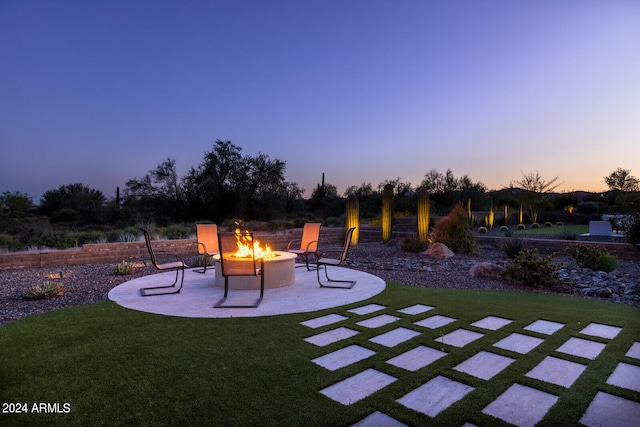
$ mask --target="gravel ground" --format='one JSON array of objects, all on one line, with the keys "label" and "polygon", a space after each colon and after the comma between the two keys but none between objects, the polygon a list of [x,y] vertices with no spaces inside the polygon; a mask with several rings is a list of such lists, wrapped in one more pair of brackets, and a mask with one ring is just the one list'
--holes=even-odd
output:
[{"label": "gravel ground", "polygon": [[[58,267],[6,270],[0,271],[0,326],[30,316],[54,310],[107,300],[108,291],[119,284],[132,279],[157,272],[153,266],[140,266],[133,275],[123,276],[113,274],[115,263]],[[561,293],[547,287],[534,289],[507,282],[503,280],[473,277],[468,273],[471,266],[478,262],[485,261],[494,262],[504,260],[504,254],[500,251],[483,248],[480,256],[457,255],[446,260],[432,259],[418,253],[410,253],[404,251],[393,241],[386,245],[378,243],[364,243],[350,253],[348,265],[354,268],[369,272],[386,280],[420,287],[555,293]],[[66,291],[64,295],[47,300],[26,301],[21,298],[22,291],[31,286],[42,283],[46,280],[64,283]],[[638,262],[620,260],[617,272],[631,278],[637,283],[640,277],[640,267]],[[637,301],[620,301],[620,303],[640,306]]]}]

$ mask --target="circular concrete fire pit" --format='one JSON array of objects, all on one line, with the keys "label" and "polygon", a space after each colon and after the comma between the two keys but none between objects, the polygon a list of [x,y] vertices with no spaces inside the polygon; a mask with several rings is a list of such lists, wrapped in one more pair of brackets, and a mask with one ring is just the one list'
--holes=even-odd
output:
[{"label": "circular concrete fire pit", "polygon": [[[275,251],[276,257],[272,258],[268,258],[264,260],[264,270],[265,288],[276,288],[291,285],[295,283],[295,263],[296,255],[288,252]],[[229,276],[229,289],[244,290],[260,289],[260,277],[244,276]],[[219,287],[224,287],[224,279],[219,256],[214,256],[215,270],[215,285]],[[252,262],[249,260],[239,260],[243,262]]]}]

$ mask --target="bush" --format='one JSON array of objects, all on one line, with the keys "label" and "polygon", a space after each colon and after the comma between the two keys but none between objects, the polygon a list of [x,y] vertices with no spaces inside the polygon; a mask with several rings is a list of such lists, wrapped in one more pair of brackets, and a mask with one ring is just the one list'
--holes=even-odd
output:
[{"label": "bush", "polygon": [[552,227],[552,223],[550,222],[545,222],[545,227]]},{"label": "bush", "polygon": [[478,230],[478,232],[482,234],[486,234],[487,232],[487,228],[485,227],[479,227]]},{"label": "bush", "polygon": [[585,201],[587,202],[582,202],[578,204],[577,209],[578,212],[582,214],[588,214],[597,213],[599,209],[598,205],[596,202],[592,201]]},{"label": "bush", "polygon": [[501,275],[506,279],[521,283],[527,286],[536,286],[540,285],[551,286],[555,286],[561,282],[558,271],[560,266],[552,262],[557,256],[557,254],[548,255],[543,257],[539,256],[537,248],[536,249],[520,251],[512,261],[506,266]]},{"label": "bush", "polygon": [[405,238],[402,242],[402,250],[409,252],[422,252],[425,248],[425,243],[420,240],[418,236],[412,236]]},{"label": "bush", "polygon": [[444,243],[448,248],[457,253],[472,254],[478,254],[478,249],[475,235],[469,226],[467,212],[460,203],[454,207],[454,208],[447,216],[437,221],[433,230],[432,241]]},{"label": "bush", "polygon": [[577,240],[577,234],[569,230],[565,230],[567,229],[563,230],[558,234],[558,238],[562,240]]},{"label": "bush", "polygon": [[515,259],[518,254],[524,250],[524,243],[522,239],[515,237],[517,238],[513,238],[505,239],[502,244],[502,248],[507,258],[511,259]]},{"label": "bush", "polygon": [[564,225],[563,222],[559,221],[556,223],[556,227],[557,226],[559,227]]},{"label": "bush", "polygon": [[50,281],[45,281],[40,285],[36,285],[28,288],[22,291],[22,299],[27,300],[31,300],[48,299],[59,296],[63,295],[65,290],[64,286],[63,284]]},{"label": "bush", "polygon": [[502,232],[506,232],[509,231],[509,227],[505,225],[504,225],[500,227],[500,231]]},{"label": "bush", "polygon": [[192,226],[188,226],[180,224],[172,224],[167,227],[164,233],[164,237],[170,240],[180,239],[184,239],[188,238],[194,234],[195,234],[194,227]]},{"label": "bush", "polygon": [[[204,267],[204,255],[199,255],[195,257],[194,256],[192,263],[193,265],[189,264],[193,267]],[[214,262],[213,258],[209,257],[207,259],[207,266],[211,266]]]},{"label": "bush", "polygon": [[135,265],[132,263],[123,260],[123,261],[119,263],[115,266],[113,271],[115,275],[129,275],[134,273],[135,271]]},{"label": "bush", "polygon": [[540,225],[539,224],[534,222],[535,223],[532,223],[531,227],[532,229],[536,229],[540,227]]},{"label": "bush", "polygon": [[521,223],[517,225],[517,229],[519,230],[523,230],[527,228],[526,227],[524,224]]},{"label": "bush", "polygon": [[614,271],[617,267],[618,262],[617,257],[611,254],[604,248],[599,246],[583,245],[577,245],[566,248],[566,252],[573,258],[580,267],[607,272]]}]

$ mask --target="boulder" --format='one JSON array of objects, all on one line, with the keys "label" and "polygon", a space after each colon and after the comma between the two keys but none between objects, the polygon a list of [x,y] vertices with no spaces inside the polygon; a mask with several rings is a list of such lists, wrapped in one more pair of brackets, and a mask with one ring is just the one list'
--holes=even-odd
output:
[{"label": "boulder", "polygon": [[469,273],[472,277],[481,278],[489,278],[491,279],[499,277],[502,268],[498,265],[488,262],[478,262],[471,266]]},{"label": "boulder", "polygon": [[439,259],[447,259],[455,255],[445,244],[438,242],[433,244],[425,251],[421,254],[434,258]]}]

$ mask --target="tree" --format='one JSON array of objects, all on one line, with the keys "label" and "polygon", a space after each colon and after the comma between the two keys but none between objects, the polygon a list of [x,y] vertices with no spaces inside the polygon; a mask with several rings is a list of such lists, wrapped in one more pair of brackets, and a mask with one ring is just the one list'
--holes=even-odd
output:
[{"label": "tree", "polygon": [[511,185],[519,188],[522,190],[519,196],[524,207],[527,211],[533,223],[537,223],[539,212],[546,202],[548,194],[554,191],[560,184],[554,185],[558,178],[557,176],[548,182],[540,176],[539,172],[526,174],[522,173],[523,177],[520,181],[512,181]]},{"label": "tree", "polygon": [[640,187],[640,180],[630,174],[630,171],[625,169],[618,168],[609,175],[604,177],[605,182],[611,191],[619,192],[623,192],[638,191]]},{"label": "tree", "polygon": [[175,219],[179,219],[184,209],[184,194],[177,175],[176,168],[176,161],[168,157],[165,161],[158,165],[155,169],[151,170],[142,178],[135,178],[127,181],[124,193],[124,202],[126,206],[131,207],[145,214],[148,219],[152,218],[161,222],[166,222]]},{"label": "tree", "polygon": [[80,219],[86,221],[96,221],[106,199],[101,191],[90,188],[80,183],[75,184],[63,185],[55,190],[50,190],[44,193],[40,201],[40,209],[42,213],[52,217],[54,221],[63,221]]},{"label": "tree", "polygon": [[284,213],[288,195],[288,188],[284,178],[286,163],[277,159],[271,160],[267,155],[261,154],[255,157],[241,155],[241,148],[228,141],[217,140],[212,151],[205,153],[204,159],[197,168],[192,168],[183,180],[183,184],[190,214],[193,218],[204,219],[211,219],[218,222],[234,217],[246,220],[257,219],[269,219]]}]

